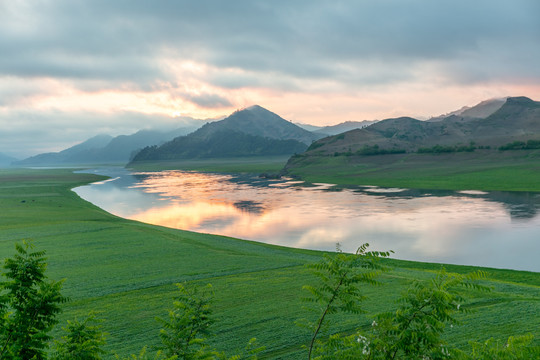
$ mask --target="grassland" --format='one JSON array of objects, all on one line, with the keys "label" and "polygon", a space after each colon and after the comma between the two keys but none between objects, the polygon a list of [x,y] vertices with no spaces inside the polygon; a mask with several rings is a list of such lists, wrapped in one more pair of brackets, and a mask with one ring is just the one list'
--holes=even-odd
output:
[{"label": "grassland", "polygon": [[505,151],[507,152],[477,150],[473,153],[427,154],[404,154],[365,156],[311,156],[301,155],[290,159],[287,169],[289,173],[310,182],[322,182],[346,185],[373,185],[387,187],[399,187],[423,189],[468,190],[540,191],[540,151]]},{"label": "grassland", "polygon": [[127,167],[141,171],[178,170],[190,170],[208,172],[239,173],[278,173],[285,165],[289,157],[287,156],[282,156],[262,157],[257,157],[216,158],[208,159],[194,159],[163,161],[155,161],[130,163]]},{"label": "grassland", "polygon": [[[301,346],[308,341],[308,333],[294,325],[295,320],[310,316],[301,306],[302,286],[315,280],[304,268],[304,264],[320,260],[320,252],[278,247],[230,238],[170,229],[118,218],[82,200],[69,189],[101,178],[87,174],[74,174],[68,170],[0,170],[0,258],[14,254],[14,242],[32,238],[38,249],[48,252],[48,276],[54,279],[66,278],[63,293],[71,298],[62,315],[62,320],[83,316],[94,309],[104,321],[103,327],[108,333],[108,350],[123,354],[138,352],[143,345],[159,344],[157,316],[165,316],[175,294],[174,283],[185,281],[203,284],[212,283],[216,296],[213,307],[217,321],[215,325],[216,336],[212,341],[219,349],[230,351],[242,347],[253,336],[268,348],[262,356],[267,359],[297,359],[303,357]],[[520,271],[487,269],[492,279],[485,282],[494,288],[490,294],[471,292],[469,305],[477,311],[463,318],[463,324],[449,329],[447,339],[462,346],[472,339],[482,340],[492,336],[502,340],[513,334],[534,333],[536,345],[540,343],[540,274]],[[413,279],[426,279],[442,265],[436,264],[389,260],[393,270],[382,275],[383,285],[379,287],[367,287],[365,309],[371,314],[393,308],[396,297]],[[368,327],[371,322],[369,315],[336,315],[334,330],[348,332],[358,328]],[[449,271],[468,272],[477,268],[447,265]]]}]

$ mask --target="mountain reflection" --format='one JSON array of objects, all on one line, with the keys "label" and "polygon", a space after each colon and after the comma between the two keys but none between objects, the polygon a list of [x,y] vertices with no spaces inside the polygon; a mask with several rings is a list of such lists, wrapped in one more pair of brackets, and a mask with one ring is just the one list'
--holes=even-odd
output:
[{"label": "mountain reflection", "polygon": [[262,214],[264,210],[264,207],[262,203],[257,202],[249,200],[245,200],[241,201],[238,201],[232,204],[236,207],[236,208],[242,211],[243,211],[256,214]]},{"label": "mountain reflection", "polygon": [[513,219],[532,219],[536,217],[540,209],[540,194],[528,192],[505,192],[495,191],[491,192],[475,191],[464,191],[434,190],[408,189],[390,189],[390,191],[383,189],[374,192],[372,188],[367,189],[359,187],[355,187],[353,191],[356,193],[363,194],[369,193],[390,199],[409,199],[421,197],[440,197],[457,196],[461,198],[468,198],[481,199],[503,205],[509,216]]}]

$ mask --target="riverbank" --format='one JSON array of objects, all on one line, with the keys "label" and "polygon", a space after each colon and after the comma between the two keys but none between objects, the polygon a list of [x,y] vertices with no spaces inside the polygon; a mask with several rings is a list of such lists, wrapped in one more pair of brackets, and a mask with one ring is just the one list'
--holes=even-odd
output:
[{"label": "riverbank", "polygon": [[282,173],[313,183],[329,183],[341,185],[363,185],[420,189],[457,190],[512,191],[540,192],[540,151],[536,150],[499,151],[493,150],[477,150],[471,153],[415,154],[396,154],[365,156],[316,156],[296,155],[290,158],[284,157],[254,157],[148,162],[131,163],[126,167],[139,171],[188,170],[207,172],[277,174]]},{"label": "riverbank", "polygon": [[125,167],[137,171],[151,171],[174,170],[188,170],[206,172],[239,173],[279,173],[283,168],[289,158],[288,156],[275,156],[269,157],[260,156],[256,157],[217,158],[205,159],[188,159],[182,160],[137,162],[129,164]]},{"label": "riverbank", "polygon": [[[175,294],[174,283],[185,281],[201,284],[212,283],[216,296],[212,305],[216,319],[216,337],[211,341],[222,349],[231,351],[241,347],[254,336],[267,348],[262,358],[298,359],[309,336],[303,329],[293,325],[296,320],[310,315],[301,309],[302,285],[312,283],[315,279],[304,269],[304,264],[320,260],[321,252],[273,246],[226,237],[195,233],[145,224],[116,217],[79,198],[69,189],[104,178],[89,174],[75,174],[68,170],[14,170],[0,170],[0,254],[4,258],[14,253],[13,243],[32,238],[36,248],[47,252],[49,277],[55,279],[66,278],[64,293],[72,299],[65,307],[60,325],[64,326],[66,319],[81,318],[91,310],[97,311],[105,331],[109,333],[107,348],[122,355],[138,352],[144,344],[150,346],[159,344],[159,324],[153,319],[157,316],[165,316]],[[494,269],[485,269],[492,278],[485,283],[495,289],[490,293],[469,292],[470,303],[476,311],[463,317],[463,324],[448,331],[448,341],[463,345],[472,339],[483,340],[489,337],[500,339],[529,332],[535,334],[535,343],[540,344],[538,311],[540,295],[540,273]],[[412,280],[429,278],[442,265],[396,260],[388,260],[393,270],[382,277],[384,286],[365,288],[365,308],[369,314],[392,309],[397,296]],[[336,331],[349,331],[371,324],[372,320],[368,315],[335,315]],[[448,271],[467,272],[480,268],[446,265]]]},{"label": "riverbank", "polygon": [[287,174],[298,177],[309,182],[320,182],[347,185],[373,185],[377,186],[422,189],[507,191],[521,191],[540,192],[540,150],[530,151],[523,150],[513,151],[478,150],[471,153],[423,154],[397,154],[362,156],[319,156],[299,155],[291,157],[285,169]]}]

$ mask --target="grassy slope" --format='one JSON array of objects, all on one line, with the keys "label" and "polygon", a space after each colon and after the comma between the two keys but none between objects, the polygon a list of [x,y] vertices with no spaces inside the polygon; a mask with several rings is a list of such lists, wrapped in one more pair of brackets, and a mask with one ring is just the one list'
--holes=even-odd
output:
[{"label": "grassy slope", "polygon": [[467,189],[513,191],[540,191],[540,151],[511,151],[503,152],[478,150],[472,153],[457,153],[433,155],[429,154],[409,154],[366,156],[342,156],[332,157],[318,156],[298,157],[291,159],[288,168],[289,173],[300,177],[311,182],[323,182],[350,185],[374,185],[386,187],[404,187],[408,188],[462,190]]},{"label": "grassy slope", "polygon": [[[310,315],[303,312],[301,307],[302,285],[314,281],[302,264],[318,260],[322,254],[313,251],[289,249],[228,238],[175,230],[144,224],[115,217],[82,200],[68,189],[99,178],[85,174],[73,174],[66,170],[0,170],[0,256],[4,258],[14,253],[13,242],[33,238],[38,249],[48,251],[50,278],[67,278],[63,292],[72,299],[66,306],[61,320],[82,316],[91,310],[96,310],[105,321],[103,326],[108,333],[108,348],[123,354],[137,351],[144,345],[159,344],[157,316],[165,316],[175,293],[174,283],[184,281],[212,283],[216,294],[214,305],[217,335],[213,341],[219,348],[230,351],[242,346],[252,337],[257,337],[260,343],[267,346],[266,358],[298,359],[300,348],[308,339],[306,332],[294,325],[294,320]],[[505,338],[510,334],[533,333],[540,344],[540,317],[540,274],[536,273],[489,269],[494,280],[488,282],[496,289],[490,294],[471,293],[472,304],[478,311],[468,316],[463,325],[449,330],[449,341],[464,344],[470,339]],[[384,286],[365,289],[369,299],[364,305],[372,313],[390,309],[401,289],[413,279],[429,277],[441,265],[392,260],[395,270],[384,275]],[[350,331],[358,327],[368,327],[372,320],[365,316],[336,316],[338,331]],[[448,266],[451,271],[471,271],[471,267]]]}]

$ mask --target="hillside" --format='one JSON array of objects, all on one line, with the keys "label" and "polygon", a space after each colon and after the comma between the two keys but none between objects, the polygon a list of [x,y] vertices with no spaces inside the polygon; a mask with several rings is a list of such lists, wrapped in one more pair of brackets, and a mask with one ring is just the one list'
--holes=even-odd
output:
[{"label": "hillside", "polygon": [[514,141],[540,140],[540,103],[524,97],[507,98],[501,107],[486,118],[475,118],[453,115],[436,122],[428,121],[422,121],[408,117],[383,120],[365,128],[353,130],[342,134],[322,139],[312,144],[305,155],[332,155],[343,153],[354,154],[368,148],[376,147],[380,150],[414,152],[421,148],[439,146],[468,146],[471,142],[478,146],[495,148]]},{"label": "hillside", "polygon": [[282,172],[312,182],[323,182],[350,185],[369,185],[425,189],[463,189],[513,191],[539,191],[540,170],[538,166],[540,155],[540,103],[524,97],[507,98],[499,109],[485,118],[471,118],[452,115],[440,121],[421,121],[407,117],[384,120],[365,128],[322,139],[312,144],[305,153],[291,157]]},{"label": "hillside", "polygon": [[144,161],[163,160],[189,159],[198,158],[216,158],[250,156],[262,156],[289,155],[303,152],[308,146],[296,140],[283,140],[267,138],[248,134],[233,130],[225,129],[214,132],[204,137],[200,137],[193,134],[176,138],[160,146],[156,146],[146,147],[135,155],[131,163]]},{"label": "hillside", "polygon": [[160,146],[146,147],[133,158],[132,162],[200,158],[216,158],[244,156],[290,155],[296,153],[303,152],[312,141],[321,137],[302,128],[257,105],[235,112],[228,117],[222,120],[206,124],[196,131],[186,136],[178,137]]},{"label": "hillside", "polygon": [[108,135],[99,135],[91,138],[79,144],[59,152],[41,154],[19,161],[13,163],[17,166],[39,166],[62,165],[107,163],[124,164],[128,162],[135,153],[146,146],[161,144],[178,136],[185,134],[194,130],[192,127],[186,127],[167,132],[154,130],[142,130],[130,135],[121,135],[114,138]]}]

